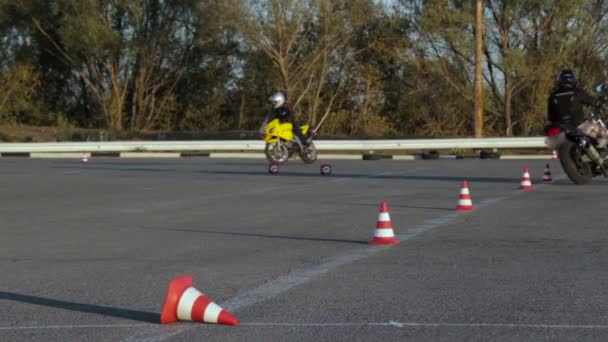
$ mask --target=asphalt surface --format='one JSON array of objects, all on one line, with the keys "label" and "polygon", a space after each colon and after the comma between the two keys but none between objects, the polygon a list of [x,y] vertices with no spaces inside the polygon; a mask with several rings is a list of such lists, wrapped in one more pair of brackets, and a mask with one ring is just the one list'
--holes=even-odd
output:
[{"label": "asphalt surface", "polygon": [[[588,186],[575,186],[565,178],[557,161],[507,160],[332,161],[334,176],[320,176],[319,163],[307,166],[296,160],[281,168],[279,175],[269,175],[264,160],[194,158],[161,160],[95,158],[83,165],[78,160],[1,158],[0,169],[0,341],[399,341],[608,341],[608,229],[606,192],[608,181],[598,179]],[[238,327],[185,322],[162,326],[158,322],[168,283],[174,277],[186,274],[194,275],[195,287],[240,319]],[[381,201],[386,200],[400,245],[370,247]],[[465,213],[454,212],[462,180],[468,180],[476,211]],[[518,190],[523,167],[529,167],[536,190]],[[545,163],[551,164],[555,184],[540,184]]]}]

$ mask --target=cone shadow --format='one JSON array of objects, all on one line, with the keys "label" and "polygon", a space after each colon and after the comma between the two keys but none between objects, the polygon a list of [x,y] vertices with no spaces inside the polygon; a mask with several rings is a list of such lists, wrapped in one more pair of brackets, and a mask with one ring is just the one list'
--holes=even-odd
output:
[{"label": "cone shadow", "polygon": [[155,313],[118,308],[80,303],[64,301],[29,295],[0,291],[0,300],[8,300],[25,303],[73,311],[102,315],[150,323],[160,324],[160,314]]},{"label": "cone shadow", "polygon": [[278,235],[257,234],[253,233],[232,232],[212,231],[205,230],[183,229],[168,229],[166,230],[206,234],[223,235],[238,236],[253,237],[262,238],[277,239],[296,240],[305,241],[328,242],[346,243],[357,244],[367,244],[367,241],[354,240],[340,239],[329,239],[325,238],[305,237],[284,236]]},{"label": "cone shadow", "polygon": [[392,208],[400,208],[419,209],[429,210],[446,211],[452,211],[455,209],[452,207],[441,207],[421,206],[401,205],[391,205]]}]

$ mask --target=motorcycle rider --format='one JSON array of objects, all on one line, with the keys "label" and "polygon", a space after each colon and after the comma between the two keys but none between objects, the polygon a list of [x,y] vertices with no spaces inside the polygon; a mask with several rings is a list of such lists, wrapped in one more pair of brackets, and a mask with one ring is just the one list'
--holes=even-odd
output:
[{"label": "motorcycle rider", "polygon": [[596,101],[594,97],[590,95],[583,89],[578,87],[576,75],[571,69],[564,69],[558,73],[555,87],[551,93],[548,100],[548,119],[552,126],[563,124],[571,125],[577,128],[585,119],[585,115],[583,109],[583,105],[594,106]]},{"label": "motorcycle rider", "polygon": [[308,147],[310,145],[310,141],[303,134],[300,126],[295,120],[295,114],[291,103],[286,102],[286,96],[281,92],[277,92],[268,98],[268,100],[271,104],[273,108],[267,120],[268,121],[278,118],[281,123],[290,122],[292,126],[293,133],[297,136],[304,147]]},{"label": "motorcycle rider", "polygon": [[605,148],[608,143],[608,131],[604,125],[599,123],[595,120],[586,120],[582,105],[600,107],[602,103],[602,99],[591,96],[583,89],[578,87],[576,76],[572,70],[566,69],[558,73],[556,86],[549,97],[548,106],[548,120],[552,123],[546,128],[555,127],[564,127],[579,132],[594,139],[601,150],[600,155],[604,158],[608,156],[608,150]]}]

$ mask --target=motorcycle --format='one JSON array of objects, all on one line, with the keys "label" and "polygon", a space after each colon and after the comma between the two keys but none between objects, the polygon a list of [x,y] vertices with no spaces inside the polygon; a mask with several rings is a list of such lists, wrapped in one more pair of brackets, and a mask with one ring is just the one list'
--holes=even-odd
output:
[{"label": "motorcycle", "polygon": [[268,161],[281,164],[286,163],[293,154],[297,152],[304,163],[308,164],[313,163],[317,160],[317,152],[314,144],[312,140],[313,135],[310,131],[309,124],[300,125],[303,135],[310,140],[309,146],[304,146],[298,137],[292,131],[293,125],[289,122],[281,123],[278,118],[272,120],[264,123],[260,131],[266,144],[265,149],[265,154]]},{"label": "motorcycle", "polygon": [[608,85],[603,83],[594,88],[599,96],[590,118],[577,127],[567,123],[562,123],[554,125],[550,125],[545,128],[546,142],[549,147],[558,151],[558,157],[563,169],[569,178],[573,183],[581,185],[591,182],[592,178],[601,175],[608,178],[608,164],[606,160],[608,137],[608,131],[601,114],[602,107],[608,100]]}]

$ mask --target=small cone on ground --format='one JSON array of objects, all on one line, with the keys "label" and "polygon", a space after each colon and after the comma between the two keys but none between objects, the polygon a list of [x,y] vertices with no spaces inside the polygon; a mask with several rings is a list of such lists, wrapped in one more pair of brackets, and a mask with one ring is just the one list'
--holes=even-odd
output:
[{"label": "small cone on ground", "polygon": [[86,152],[88,153],[84,153],[81,160],[82,163],[86,163],[88,162],[90,157],[90,153]]},{"label": "small cone on ground", "polygon": [[320,171],[321,175],[332,175],[332,166],[329,164],[323,164],[322,166],[321,164]]},{"label": "small cone on ground", "polygon": [[278,174],[279,170],[280,167],[278,163],[274,162],[271,162],[268,168],[268,173],[273,174]]},{"label": "small cone on ground", "polygon": [[464,180],[461,186],[457,208],[454,210],[461,211],[470,211],[474,210],[467,181],[465,180]]},{"label": "small cone on ground", "polygon": [[534,189],[534,187],[531,182],[529,171],[527,167],[525,167],[523,172],[519,189],[526,190],[530,190]]},{"label": "small cone on ground", "polygon": [[552,152],[552,156],[551,159],[553,160],[557,160],[558,158],[557,150],[554,149]]},{"label": "small cone on ground", "polygon": [[546,164],[546,166],[544,170],[544,174],[542,180],[543,183],[552,183],[553,181],[551,173],[549,164]]},{"label": "small cone on ground", "polygon": [[166,324],[175,322],[179,320],[192,321],[196,321],[229,325],[236,325],[240,322],[234,316],[219,306],[193,287],[193,277],[188,275],[175,278],[170,282],[166,297],[161,314],[161,323]]},{"label": "small cone on ground", "polygon": [[374,245],[394,245],[399,243],[394,234],[393,228],[388,208],[387,201],[382,201],[374,235],[374,239],[369,242],[369,244]]}]

